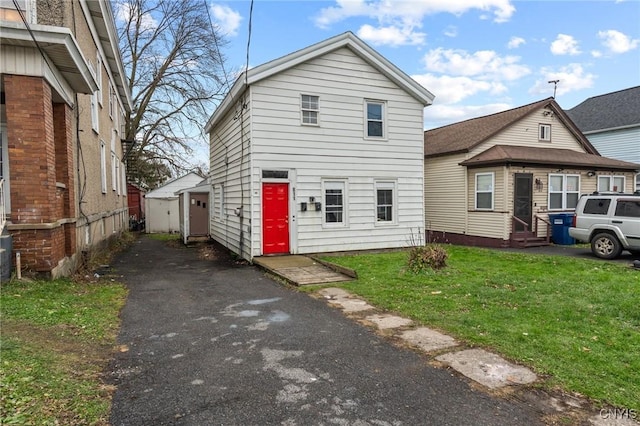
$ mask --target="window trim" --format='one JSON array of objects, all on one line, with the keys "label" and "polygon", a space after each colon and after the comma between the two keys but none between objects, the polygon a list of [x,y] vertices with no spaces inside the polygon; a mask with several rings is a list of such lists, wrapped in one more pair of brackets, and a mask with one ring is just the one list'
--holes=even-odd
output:
[{"label": "window trim", "polygon": [[[301,125],[306,126],[320,126],[320,96],[306,93],[300,93],[300,119]],[[303,104],[304,100],[302,99],[306,96],[312,98],[316,98],[316,109],[310,108],[304,108]],[[308,122],[304,121],[304,112],[316,112],[316,123]]]},{"label": "window trim", "polygon": [[[551,124],[548,124],[540,123],[538,129],[538,140],[542,142],[551,142]],[[543,132],[544,129],[549,129],[545,132]],[[542,134],[545,133],[544,135]]]},{"label": "window trim", "polygon": [[[549,211],[556,211],[575,210],[575,206],[573,207],[567,207],[567,194],[577,194],[576,205],[580,196],[581,180],[580,174],[571,174],[549,173],[548,176],[547,206]],[[562,194],[562,203],[561,207],[557,208],[551,206],[551,193],[555,194],[560,193]],[[558,177],[562,177],[562,191],[552,191],[551,178],[554,177]],[[569,177],[576,177],[578,181],[577,188],[576,190],[570,191],[568,190],[567,179]]]},{"label": "window trim", "polygon": [[[479,172],[475,173],[474,184],[474,209],[480,211],[494,211],[495,207],[495,172]],[[478,191],[478,179],[482,176],[491,176],[491,186],[490,190],[486,191]],[[482,194],[491,193],[491,205],[489,208],[483,207],[478,207],[478,194]]]},{"label": "window trim", "polygon": [[102,91],[102,59],[99,49],[96,53],[96,76],[97,92],[98,104],[101,108],[103,106]]},{"label": "window trim", "polygon": [[[364,135],[364,139],[371,140],[385,141],[388,140],[387,133],[387,101],[370,99],[364,99],[364,130],[363,128]],[[382,108],[382,117],[380,121],[382,124],[382,136],[373,136],[369,135],[369,121],[375,121],[369,119],[368,114],[368,104],[376,105],[380,105]]]},{"label": "window trim", "polygon": [[[626,175],[597,175],[597,192],[625,193],[626,183]],[[605,190],[600,189],[600,178],[609,178],[609,188]],[[622,179],[622,189],[617,191],[612,189],[615,179]]]},{"label": "window trim", "polygon": [[[393,226],[398,224],[398,212],[397,201],[398,197],[397,190],[397,180],[382,179],[374,181],[374,222],[376,226]],[[388,221],[379,220],[378,215],[378,210],[379,206],[378,201],[378,190],[386,190],[391,188],[392,192],[392,204],[391,208],[392,220]]]},{"label": "window trim", "polygon": [[102,140],[100,140],[100,148],[101,182],[101,190],[102,194],[107,194],[107,187],[106,164],[106,143]]},{"label": "window trim", "polygon": [[[323,227],[335,228],[338,227],[347,227],[348,225],[348,183],[348,179],[338,179],[331,178],[322,180],[322,223]],[[328,222],[326,219],[327,212],[326,210],[328,205],[326,201],[327,191],[329,189],[337,189],[335,188],[331,188],[332,186],[342,190],[342,221],[338,222]]]}]

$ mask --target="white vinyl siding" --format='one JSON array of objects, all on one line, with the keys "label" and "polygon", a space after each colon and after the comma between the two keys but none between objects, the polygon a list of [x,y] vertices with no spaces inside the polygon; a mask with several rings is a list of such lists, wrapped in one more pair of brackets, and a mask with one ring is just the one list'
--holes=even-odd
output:
[{"label": "white vinyl siding", "polygon": [[625,176],[609,176],[599,175],[598,178],[598,192],[624,192],[625,188]]},{"label": "white vinyl siding", "polygon": [[302,124],[307,125],[319,125],[319,96],[307,95],[303,94],[301,97]]},{"label": "white vinyl siding", "polygon": [[491,173],[477,173],[475,176],[475,210],[493,210],[494,208],[495,175],[492,171]]},{"label": "white vinyl siding", "polygon": [[549,174],[548,197],[548,202],[549,210],[564,210],[575,209],[580,193],[580,175]]}]

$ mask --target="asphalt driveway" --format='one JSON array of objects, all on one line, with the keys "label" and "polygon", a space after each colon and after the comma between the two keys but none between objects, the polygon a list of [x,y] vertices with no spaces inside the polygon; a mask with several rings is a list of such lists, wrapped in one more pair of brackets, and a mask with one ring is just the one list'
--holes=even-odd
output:
[{"label": "asphalt driveway", "polygon": [[112,425],[418,425],[541,425],[541,413],[524,401],[493,396],[446,369],[429,366],[427,358],[413,351],[397,347],[323,302],[274,282],[253,266],[235,264],[226,256],[199,256],[199,250],[142,237],[134,246],[115,261],[114,266],[131,291],[123,311],[119,343],[123,346],[111,366],[111,382],[117,386],[113,401],[111,420]]}]

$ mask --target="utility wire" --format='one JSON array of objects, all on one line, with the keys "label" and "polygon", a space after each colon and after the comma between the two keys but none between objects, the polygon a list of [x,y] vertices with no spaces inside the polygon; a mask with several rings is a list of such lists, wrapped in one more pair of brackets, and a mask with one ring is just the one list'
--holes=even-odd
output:
[{"label": "utility wire", "polygon": [[217,54],[220,62],[223,73],[225,84],[225,89],[228,91],[230,87],[228,75],[225,69],[224,63],[219,45],[218,38],[215,29],[214,24],[212,20],[208,5],[207,0],[203,0],[203,1],[210,25],[211,29],[212,36],[214,40],[215,45]]}]

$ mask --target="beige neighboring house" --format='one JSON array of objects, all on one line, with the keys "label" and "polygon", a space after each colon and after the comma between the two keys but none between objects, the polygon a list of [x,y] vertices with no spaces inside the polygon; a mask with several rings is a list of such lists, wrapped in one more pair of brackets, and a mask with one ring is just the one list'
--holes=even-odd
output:
[{"label": "beige neighboring house", "polygon": [[424,132],[425,160],[425,210],[427,235],[431,240],[459,244],[504,247],[513,247],[548,244],[549,214],[573,213],[580,194],[591,193],[597,190],[605,192],[633,192],[634,176],[640,165],[623,161],[602,157],[552,97],[537,102],[502,112],[461,122]]},{"label": "beige neighboring house", "polygon": [[126,112],[131,110],[131,99],[119,51],[117,35],[110,2],[105,0],[0,1],[0,87],[1,93],[0,130],[0,262],[3,272],[15,267],[18,252],[22,269],[53,277],[69,274],[77,267],[81,255],[101,246],[110,238],[127,229],[129,220],[121,126]]}]

